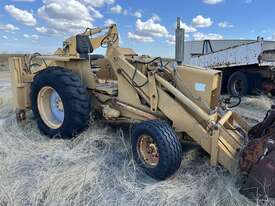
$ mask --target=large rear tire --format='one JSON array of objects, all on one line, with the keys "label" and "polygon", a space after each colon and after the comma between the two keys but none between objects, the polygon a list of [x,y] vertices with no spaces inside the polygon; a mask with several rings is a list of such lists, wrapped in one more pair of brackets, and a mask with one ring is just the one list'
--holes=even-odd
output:
[{"label": "large rear tire", "polygon": [[249,83],[246,75],[242,72],[238,72],[240,71],[233,73],[230,77],[227,83],[227,90],[230,95],[239,96],[244,96],[248,94],[249,88]]},{"label": "large rear tire", "polygon": [[49,67],[36,75],[31,86],[31,99],[32,109],[34,116],[37,121],[38,127],[41,132],[51,137],[55,137],[72,138],[87,127],[91,111],[90,98],[86,89],[82,84],[80,78],[75,74],[66,69],[59,67]]},{"label": "large rear tire", "polygon": [[182,150],[180,142],[175,133],[168,123],[158,120],[154,120],[150,121],[146,121],[138,124],[133,127],[132,134],[132,146],[133,156],[138,165],[150,176],[155,179],[162,180],[166,179],[175,173],[179,169],[182,159]]}]

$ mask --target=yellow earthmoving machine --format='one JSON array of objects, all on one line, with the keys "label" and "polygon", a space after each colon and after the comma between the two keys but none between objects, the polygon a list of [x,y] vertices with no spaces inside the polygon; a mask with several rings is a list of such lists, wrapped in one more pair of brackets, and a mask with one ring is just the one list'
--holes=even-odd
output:
[{"label": "yellow earthmoving machine", "polygon": [[[237,114],[229,109],[230,98],[222,101],[220,96],[222,75],[220,71],[208,70],[182,64],[184,37],[184,30],[180,28],[178,23],[176,34],[176,59],[177,65],[173,66],[161,58],[153,58],[143,55],[139,56],[132,49],[120,47],[117,26],[113,25],[103,28],[88,28],[85,32],[72,37],[64,41],[63,48],[59,48],[53,55],[44,55],[36,54],[22,58],[14,57],[9,59],[12,81],[14,104],[18,119],[25,119],[25,111],[32,110],[38,126],[41,132],[53,138],[57,137],[70,138],[74,137],[88,126],[91,118],[102,118],[110,122],[127,122],[132,124],[131,139],[133,156],[138,165],[149,175],[156,179],[163,180],[173,175],[179,169],[183,155],[180,139],[191,139],[202,147],[210,156],[210,163],[214,166],[220,164],[234,174],[247,174],[245,189],[250,192],[257,192],[275,196],[275,149],[273,133],[275,111],[272,107],[264,121],[252,128]],[[95,50],[101,47],[106,48],[106,56],[95,54]]]}]

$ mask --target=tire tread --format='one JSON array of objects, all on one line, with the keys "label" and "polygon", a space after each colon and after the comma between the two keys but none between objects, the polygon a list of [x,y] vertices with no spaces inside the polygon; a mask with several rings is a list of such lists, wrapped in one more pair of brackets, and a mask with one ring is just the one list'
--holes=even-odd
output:
[{"label": "tire tread", "polygon": [[[156,179],[164,180],[172,175],[177,171],[180,166],[182,159],[182,150],[181,145],[174,131],[168,123],[164,121],[160,120],[152,120],[150,121],[146,121],[139,124],[133,128],[133,136],[132,143],[133,151],[135,151],[137,139],[139,137],[135,134],[140,134],[140,130],[149,131],[158,135],[157,139],[160,149],[165,149],[165,154],[160,159],[159,166],[155,169],[149,169],[141,165],[145,170],[145,172],[151,176]],[[140,165],[140,161],[136,158],[138,158],[137,152],[134,152],[134,158]]]},{"label": "tire tread", "polygon": [[[86,88],[82,85],[81,80],[78,75],[73,73],[67,69],[60,67],[48,67],[35,75],[34,80],[31,86],[31,96],[32,108],[34,116],[37,121],[39,129],[45,134],[51,137],[53,137],[58,134],[65,138],[71,138],[83,130],[88,126],[91,110],[91,101]],[[47,127],[41,118],[37,106],[37,95],[40,89],[48,84],[50,87],[52,83],[57,87],[56,90],[62,90],[63,97],[62,101],[66,104],[69,111],[69,120],[65,118],[63,125],[59,129],[55,130]]]}]

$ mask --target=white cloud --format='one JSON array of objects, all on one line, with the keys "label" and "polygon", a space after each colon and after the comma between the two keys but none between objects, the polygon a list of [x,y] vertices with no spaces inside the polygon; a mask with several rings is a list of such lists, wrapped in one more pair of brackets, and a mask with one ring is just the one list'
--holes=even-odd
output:
[{"label": "white cloud", "polygon": [[206,18],[201,15],[196,16],[195,18],[193,18],[192,22],[195,27],[199,27],[200,28],[204,27],[208,27],[212,26],[213,22],[211,19],[212,18]]},{"label": "white cloud", "polygon": [[164,37],[168,36],[168,32],[166,28],[162,25],[158,23],[154,22],[156,21],[156,18],[152,17],[153,18],[146,20],[148,21],[143,22],[139,19],[137,19],[136,24],[136,29],[139,34],[143,34],[145,36],[160,37]]},{"label": "white cloud", "polygon": [[123,13],[123,8],[119,5],[118,4],[116,5],[112,7],[111,7],[110,11],[112,12],[110,13],[119,14]]},{"label": "white cloud", "polygon": [[0,23],[0,30],[3,30],[7,32],[13,32],[11,31],[21,30],[19,28],[14,26],[15,25],[10,24],[2,25]]},{"label": "white cloud", "polygon": [[141,19],[137,19],[136,24],[136,30],[134,33],[130,32],[128,34],[128,38],[134,40],[142,42],[153,42],[154,40],[154,38],[158,38],[163,37],[167,38],[169,37],[169,33],[166,28],[166,27],[157,22],[158,21],[160,21],[160,19],[158,15],[154,14],[153,15],[149,20],[143,22]]},{"label": "white cloud", "polygon": [[197,29],[191,26],[189,26],[185,23],[181,21],[180,23],[180,27],[184,29],[186,33],[198,32],[197,31]]},{"label": "white cloud", "polygon": [[207,40],[205,39],[210,40],[219,40],[223,39],[223,36],[219,34],[209,33],[211,34],[205,34],[198,32],[193,34],[193,39],[196,40]]},{"label": "white cloud", "polygon": [[62,19],[73,20],[81,20],[79,19],[88,20],[92,20],[92,18],[87,7],[79,2],[75,0],[57,0],[59,1],[51,0],[44,0],[44,5],[40,8],[38,10],[38,14],[43,17],[46,18]]},{"label": "white cloud", "polygon": [[175,35],[170,35],[170,33],[166,41],[166,42],[172,45],[176,44],[175,43]]},{"label": "white cloud", "polygon": [[109,26],[116,23],[116,22],[111,19],[108,19],[104,21],[104,25],[107,26]]},{"label": "white cloud", "polygon": [[101,12],[97,10],[92,7],[89,7],[89,8],[91,12],[92,17],[97,18],[103,18],[104,17],[101,13]]},{"label": "white cloud", "polygon": [[219,27],[224,28],[232,28],[233,26],[233,25],[226,21],[222,21],[224,22],[220,22],[218,25]]},{"label": "white cloud", "polygon": [[156,22],[161,20],[159,16],[157,14],[153,14],[151,18],[152,20]]},{"label": "white cloud", "polygon": [[223,2],[223,0],[203,0],[204,3],[208,4],[213,5]]},{"label": "white cloud", "polygon": [[7,12],[14,18],[21,23],[28,26],[35,26],[36,24],[36,20],[32,14],[33,13],[27,12],[29,11],[19,9],[17,8],[13,5],[7,5],[4,7]]},{"label": "white cloud", "polygon": [[275,32],[272,36],[272,40],[275,41]]},{"label": "white cloud", "polygon": [[92,5],[94,7],[101,7],[105,5],[106,4],[112,4],[116,1],[112,0],[83,0],[84,5],[85,4]]},{"label": "white cloud", "polygon": [[43,26],[41,27],[36,27],[35,30],[40,33],[43,33],[44,34],[48,32],[48,29]]},{"label": "white cloud", "polygon": [[70,21],[66,19],[62,19],[58,21],[57,21],[54,19],[48,19],[48,24],[54,32],[55,30],[57,34],[58,33],[71,33],[75,34],[81,32],[86,28],[90,28],[93,27],[91,23],[88,21],[83,20],[75,21]]},{"label": "white cloud", "polygon": [[[174,45],[176,40],[175,35],[173,35],[169,34],[167,38],[166,42],[172,45]],[[189,38],[189,34],[185,33],[185,38]]]},{"label": "white cloud", "polygon": [[133,17],[134,16],[138,18],[141,18],[142,16],[142,15],[141,11],[136,11],[133,13]]},{"label": "white cloud", "polygon": [[34,40],[32,41],[37,41],[39,38],[39,36],[34,34],[35,35],[24,34],[23,37],[29,39]]},{"label": "white cloud", "polygon": [[129,32],[128,33],[128,37],[129,39],[141,42],[152,42],[154,41],[152,37],[148,36],[145,36],[136,34]]},{"label": "white cloud", "polygon": [[110,8],[110,12],[114,14],[119,14],[128,15],[129,14],[128,10],[121,8],[123,7],[118,4]]},{"label": "white cloud", "polygon": [[[38,9],[38,15],[44,19],[48,24],[49,30],[52,33],[77,33],[82,31],[88,27],[92,27],[92,21],[94,21],[94,17],[89,13],[89,8],[80,2],[76,0],[44,0],[44,5]],[[99,12],[95,17],[100,17]]]},{"label": "white cloud", "polygon": [[5,35],[3,36],[2,37],[2,38],[7,40],[9,38]]}]

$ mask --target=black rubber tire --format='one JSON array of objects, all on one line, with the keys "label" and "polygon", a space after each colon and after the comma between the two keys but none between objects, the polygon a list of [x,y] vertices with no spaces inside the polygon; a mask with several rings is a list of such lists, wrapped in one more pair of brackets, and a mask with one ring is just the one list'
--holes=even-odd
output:
[{"label": "black rubber tire", "polygon": [[[132,150],[134,159],[139,166],[150,176],[155,179],[160,180],[164,180],[168,178],[176,172],[179,168],[181,164],[182,160],[182,150],[180,142],[174,131],[168,123],[164,121],[158,120],[150,120],[152,121],[147,121],[134,125],[132,129]],[[138,144],[140,136],[145,134],[149,135],[155,142],[158,148],[159,152],[159,160],[158,164],[154,167],[149,167],[144,161],[140,159],[138,149]]]},{"label": "black rubber tire", "polygon": [[[228,81],[227,84],[227,88],[228,94],[236,96],[244,96],[248,94],[249,90],[249,83],[246,75],[242,72],[236,71],[238,72],[235,72],[230,76]],[[239,81],[241,84],[241,90],[239,91],[237,91],[235,86],[237,81]]]},{"label": "black rubber tire", "polygon": [[221,90],[222,94],[227,94],[227,86],[230,75],[230,74],[227,73],[229,72],[222,71],[222,83]]},{"label": "black rubber tire", "polygon": [[[79,76],[73,73],[68,70],[61,67],[50,67],[43,70],[36,75],[33,82],[31,86],[31,98],[32,110],[38,126],[41,132],[50,137],[54,137],[71,138],[73,137],[82,131],[88,126],[91,110],[91,101],[86,88],[82,84]],[[47,126],[43,121],[40,115],[37,104],[37,97],[40,90],[45,86],[49,86],[55,89],[61,98],[64,106],[64,120],[62,125],[57,129],[53,129]]]}]

